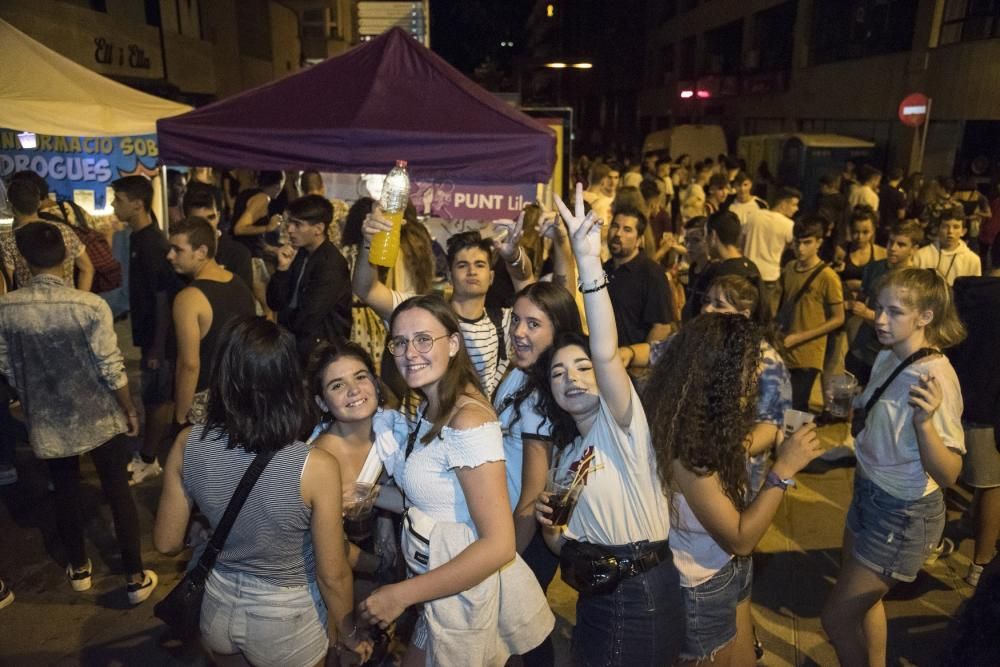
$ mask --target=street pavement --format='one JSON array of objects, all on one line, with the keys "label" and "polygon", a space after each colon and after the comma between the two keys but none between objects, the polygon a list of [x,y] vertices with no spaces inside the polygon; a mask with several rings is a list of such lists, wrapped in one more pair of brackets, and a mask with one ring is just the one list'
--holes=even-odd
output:
[{"label": "street pavement", "polygon": [[[94,565],[93,590],[75,594],[64,575],[65,558],[56,536],[46,468],[22,443],[16,452],[20,482],[0,489],[0,575],[17,596],[14,604],[0,611],[0,665],[13,667],[55,665],[172,667],[209,664],[196,645],[171,641],[152,614],[153,604],[177,583],[186,558],[163,558],[152,549],[152,524],[160,488],[159,478],[134,489],[143,531],[144,560],[161,576],[159,588],[150,600],[133,609],[127,603],[120,557],[113,537],[110,511],[103,501],[94,467],[84,458],[83,501],[89,553]],[[819,612],[837,574],[845,515],[850,501],[854,466],[845,462],[834,464],[817,462],[798,476],[798,488],[790,492],[757,551],[753,592],[753,611],[758,634],[766,652],[762,664],[776,667],[838,664],[820,626]],[[915,583],[897,586],[886,601],[889,635],[889,665],[936,665],[942,652],[947,650],[956,613],[973,591],[962,579],[969,565],[971,538],[962,516],[971,496],[963,489],[949,490],[947,535],[953,536],[960,547],[956,553],[925,568]],[[574,618],[575,593],[557,579],[549,589],[549,600],[558,617],[555,638],[558,665],[569,665],[568,644]],[[844,436],[844,425],[823,427],[821,435],[829,447]],[[137,354],[128,354],[131,387],[138,387]],[[130,350],[127,326],[117,326],[123,349]]]}]

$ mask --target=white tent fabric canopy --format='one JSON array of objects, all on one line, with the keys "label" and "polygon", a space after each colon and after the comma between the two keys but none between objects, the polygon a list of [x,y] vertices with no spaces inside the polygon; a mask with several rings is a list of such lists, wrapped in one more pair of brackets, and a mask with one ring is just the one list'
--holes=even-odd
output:
[{"label": "white tent fabric canopy", "polygon": [[53,51],[0,19],[0,43],[2,47],[2,64],[0,68],[0,127],[56,136],[117,136],[152,134],[156,132],[155,120],[188,112],[191,107],[166,100],[133,89],[94,72]]}]

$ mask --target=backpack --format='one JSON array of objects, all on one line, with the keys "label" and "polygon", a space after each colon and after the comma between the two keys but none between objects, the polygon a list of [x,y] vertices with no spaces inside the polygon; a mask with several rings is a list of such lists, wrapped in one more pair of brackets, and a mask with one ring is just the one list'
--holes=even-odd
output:
[{"label": "backpack", "polygon": [[[94,275],[91,291],[95,293],[106,292],[121,287],[122,283],[122,266],[114,257],[108,243],[100,233],[84,226],[86,216],[75,202],[69,201],[60,201],[58,205],[64,219],[57,221],[65,224],[71,228],[84,246],[94,268]],[[73,215],[78,224],[70,223],[70,216],[66,208],[67,204],[73,211]]]}]

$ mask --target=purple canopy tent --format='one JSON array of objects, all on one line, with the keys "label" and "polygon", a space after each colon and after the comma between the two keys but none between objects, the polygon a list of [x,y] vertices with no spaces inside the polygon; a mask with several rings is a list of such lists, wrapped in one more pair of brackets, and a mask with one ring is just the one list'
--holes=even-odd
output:
[{"label": "purple canopy tent", "polygon": [[314,169],[327,172],[378,173],[387,171],[396,159],[406,159],[415,178],[487,183],[535,183],[549,180],[555,160],[555,137],[549,129],[490,94],[397,27],[368,43],[301,72],[185,114],[157,121],[160,156],[166,164],[236,166],[257,169]]}]

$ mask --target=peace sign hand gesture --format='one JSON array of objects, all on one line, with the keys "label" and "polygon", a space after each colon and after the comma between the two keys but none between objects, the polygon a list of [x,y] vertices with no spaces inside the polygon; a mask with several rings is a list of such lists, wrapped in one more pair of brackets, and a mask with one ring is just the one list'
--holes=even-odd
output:
[{"label": "peace sign hand gesture", "polygon": [[524,212],[522,210],[516,221],[508,219],[494,220],[493,224],[500,230],[493,240],[494,248],[506,263],[516,262],[520,254],[519,243],[523,235]]},{"label": "peace sign hand gesture", "polygon": [[600,229],[603,222],[591,212],[584,214],[583,187],[581,183],[577,183],[575,195],[575,212],[571,213],[562,200],[556,194],[555,199],[556,205],[568,231],[573,252],[581,269],[581,279],[585,270],[582,264],[595,262],[600,266],[602,242]]}]

